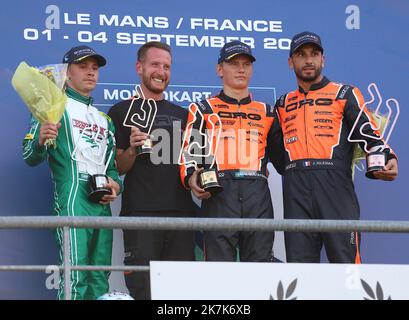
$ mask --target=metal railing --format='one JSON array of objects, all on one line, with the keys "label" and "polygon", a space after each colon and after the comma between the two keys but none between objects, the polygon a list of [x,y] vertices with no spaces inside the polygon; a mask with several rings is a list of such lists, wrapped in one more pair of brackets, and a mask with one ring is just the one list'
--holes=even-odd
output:
[{"label": "metal railing", "polygon": [[[303,220],[293,219],[289,220],[277,219],[243,219],[221,218],[185,218],[163,217],[154,218],[148,217],[65,217],[31,216],[20,217],[8,216],[0,216],[0,229],[22,229],[31,228],[48,229],[63,228],[63,265],[55,267],[63,271],[64,287],[64,296],[66,300],[71,300],[70,283],[70,274],[71,270],[90,271],[98,270],[113,271],[149,271],[149,266],[72,266],[69,259],[70,245],[69,236],[70,228],[119,229],[152,230],[199,230],[254,231],[262,231],[267,232],[278,231],[301,232],[350,232],[354,231],[363,232],[409,233],[409,221],[374,221],[340,220]],[[19,266],[12,265],[8,266],[0,266],[0,271],[44,271],[50,266]]]}]

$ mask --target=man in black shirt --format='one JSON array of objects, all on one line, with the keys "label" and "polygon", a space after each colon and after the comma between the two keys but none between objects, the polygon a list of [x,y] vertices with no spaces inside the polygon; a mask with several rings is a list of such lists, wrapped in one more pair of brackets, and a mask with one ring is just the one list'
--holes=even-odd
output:
[{"label": "man in black shirt", "polygon": [[[132,99],[120,102],[112,107],[108,113],[115,125],[117,148],[117,165],[120,175],[125,174],[124,187],[122,201],[121,216],[168,217],[190,217],[194,215],[194,206],[190,193],[183,188],[180,180],[177,159],[181,145],[181,138],[187,117],[187,110],[164,100],[163,92],[169,84],[171,69],[171,48],[166,44],[158,42],[147,42],[138,51],[136,69],[141,81],[141,89],[146,99],[155,99],[157,106],[157,112],[151,133],[153,142],[153,153],[148,157],[136,156],[136,147],[141,146],[148,137],[147,133],[141,131],[137,126],[129,127],[122,125],[128,112]],[[178,260],[185,261],[194,260],[194,231],[164,231],[124,230],[125,265],[148,265],[150,260]],[[125,281],[131,295],[136,299],[150,299],[150,287],[149,274],[142,272],[125,273]],[[130,114],[141,109],[142,99],[135,99]]]}]

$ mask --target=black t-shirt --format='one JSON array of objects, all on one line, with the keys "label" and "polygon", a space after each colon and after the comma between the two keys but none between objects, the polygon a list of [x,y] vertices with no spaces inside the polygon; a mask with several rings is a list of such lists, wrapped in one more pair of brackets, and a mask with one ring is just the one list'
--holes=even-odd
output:
[{"label": "black t-shirt", "polygon": [[[183,187],[180,179],[179,168],[177,162],[182,142],[183,132],[186,123],[188,111],[165,100],[156,101],[157,107],[157,112],[151,132],[153,144],[153,154],[144,159],[137,157],[132,168],[126,174],[124,182],[124,191],[122,197],[121,215],[131,215],[135,212],[150,211],[181,211],[194,212],[194,207],[190,192]],[[136,113],[141,114],[141,99],[135,100],[132,109],[128,112],[132,99],[117,103],[109,110],[108,114],[112,119],[115,126],[115,133],[117,148],[125,150],[129,147],[129,139],[131,128],[123,125],[124,119],[128,115],[126,123],[131,124],[130,119]],[[141,129],[144,133],[148,129]]]}]

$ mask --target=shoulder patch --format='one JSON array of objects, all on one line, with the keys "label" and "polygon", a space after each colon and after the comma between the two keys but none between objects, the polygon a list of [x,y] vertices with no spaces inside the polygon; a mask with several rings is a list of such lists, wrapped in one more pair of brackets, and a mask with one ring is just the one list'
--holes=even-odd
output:
[{"label": "shoulder patch", "polygon": [[206,99],[196,103],[197,106],[199,106],[203,113],[213,113],[213,109],[210,102]]},{"label": "shoulder patch", "polygon": [[265,104],[266,110],[266,114],[267,116],[271,116],[273,114],[274,110],[274,106],[273,106],[269,104]]},{"label": "shoulder patch", "polygon": [[342,99],[346,99],[348,92],[350,92],[353,88],[352,86],[348,85],[343,85],[340,89],[337,95],[336,100]]},{"label": "shoulder patch", "polygon": [[284,107],[286,98],[287,96],[287,94],[283,94],[285,95],[281,95],[277,101],[278,103],[277,102],[278,107]]},{"label": "shoulder patch", "polygon": [[26,135],[24,139],[25,140],[33,140],[34,139],[34,135],[30,133],[26,134]]},{"label": "shoulder patch", "polygon": [[200,107],[204,112],[206,109],[205,105],[202,103],[202,101],[198,102],[195,104]]}]

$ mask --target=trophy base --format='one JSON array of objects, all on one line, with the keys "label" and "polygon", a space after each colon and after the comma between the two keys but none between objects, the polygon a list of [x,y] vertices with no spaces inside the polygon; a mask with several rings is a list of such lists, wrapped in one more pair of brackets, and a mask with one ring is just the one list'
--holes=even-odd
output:
[{"label": "trophy base", "polygon": [[108,184],[108,179],[106,175],[104,174],[97,174],[93,175],[90,175],[88,180],[89,184],[89,188],[90,190],[88,194],[88,199],[92,202],[98,203],[102,198],[103,196],[108,194],[112,194],[110,189],[109,189],[104,186],[107,182]]},{"label": "trophy base", "polygon": [[152,149],[137,149],[140,147],[137,147],[136,152],[136,158],[139,159],[147,159],[151,157],[149,156],[153,153]]},{"label": "trophy base", "polygon": [[223,190],[223,188],[219,183],[217,177],[217,171],[214,169],[204,169],[199,175],[199,183],[202,189],[203,189],[207,192],[209,192],[213,195],[215,195],[219,193]]},{"label": "trophy base", "polygon": [[149,158],[152,153],[153,153],[152,144],[152,140],[150,139],[146,139],[143,145],[141,146],[136,147],[136,157],[140,159],[144,159]]},{"label": "trophy base", "polygon": [[367,166],[367,170],[365,174],[366,177],[372,179],[377,179],[374,175],[375,172],[380,171],[384,169],[386,163],[387,157],[385,153],[381,151],[375,151],[377,152],[372,152],[368,154],[367,153],[366,160]]},{"label": "trophy base", "polygon": [[89,193],[88,195],[88,199],[92,202],[99,203],[103,197],[103,196],[112,194],[110,190],[108,189],[100,189]]},{"label": "trophy base", "polygon": [[203,188],[207,193],[208,191],[211,195],[215,195],[219,193],[223,190],[223,187],[220,185],[214,185],[212,186],[204,186]]}]

